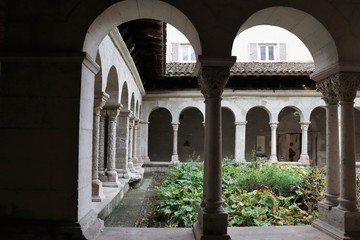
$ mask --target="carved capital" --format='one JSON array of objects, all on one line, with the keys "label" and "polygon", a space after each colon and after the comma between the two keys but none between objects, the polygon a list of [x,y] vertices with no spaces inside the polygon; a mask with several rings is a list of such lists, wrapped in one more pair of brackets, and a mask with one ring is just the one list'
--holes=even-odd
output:
[{"label": "carved capital", "polygon": [[332,81],[332,77],[328,77],[328,78],[320,82],[317,82],[316,85],[316,89],[317,91],[322,93],[323,95],[322,99],[324,100],[326,104],[331,105],[337,105],[338,103],[338,98],[335,93],[333,89]]},{"label": "carved capital", "polygon": [[198,83],[202,93],[204,95],[205,99],[208,98],[212,98],[221,97],[222,93],[230,75],[230,71],[229,67],[225,66],[203,66],[200,70],[198,78]]},{"label": "carved capital", "polygon": [[359,86],[360,80],[360,73],[350,72],[342,72],[334,74],[330,77],[329,78],[333,86],[333,90],[340,101],[347,102],[353,102],[356,96],[356,93]]},{"label": "carved capital", "polygon": [[109,95],[105,93],[101,94],[103,95],[96,95],[94,99],[94,115],[99,116],[100,116],[102,108],[103,108],[109,98]]},{"label": "carved capital", "polygon": [[178,128],[180,123],[176,123],[172,122],[171,124],[172,124],[173,131],[178,131]]},{"label": "carved capital", "polygon": [[113,122],[114,120],[115,122],[120,112],[120,109],[107,109],[106,111],[109,118],[109,121]]},{"label": "carved capital", "polygon": [[300,122],[301,128],[301,130],[306,131],[307,131],[310,124],[310,122]]},{"label": "carved capital", "polygon": [[239,122],[235,122],[235,125],[241,125],[245,126],[247,123],[247,121],[241,121]]},{"label": "carved capital", "polygon": [[276,129],[278,126],[279,122],[269,122],[269,124],[271,128],[272,129]]}]

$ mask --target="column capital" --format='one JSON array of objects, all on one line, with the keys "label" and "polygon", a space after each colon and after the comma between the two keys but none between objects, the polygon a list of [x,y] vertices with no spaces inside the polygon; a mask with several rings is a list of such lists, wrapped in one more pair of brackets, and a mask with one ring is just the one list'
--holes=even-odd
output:
[{"label": "column capital", "polygon": [[272,126],[276,126],[277,127],[279,123],[280,122],[269,122],[269,125]]},{"label": "column capital", "polygon": [[247,123],[247,121],[235,121],[235,125],[246,125]]},{"label": "column capital", "polygon": [[140,120],[139,121],[140,124],[148,125],[150,123],[148,121]]},{"label": "column capital", "polygon": [[300,122],[301,128],[303,130],[308,130],[308,128],[311,122]]},{"label": "column capital", "polygon": [[329,77],[332,85],[333,85],[333,90],[339,100],[345,102],[353,102],[356,96],[356,93],[360,83],[360,73],[352,72],[339,72]]},{"label": "column capital", "polygon": [[221,97],[222,94],[225,86],[230,76],[230,68],[226,66],[203,66],[200,70],[198,78],[198,83],[201,90],[201,93],[204,95],[205,99],[210,98],[217,98]]},{"label": "column capital", "polygon": [[172,127],[174,131],[178,131],[178,126],[179,128],[180,123],[172,122],[171,125],[172,123]]},{"label": "column capital", "polygon": [[333,90],[332,79],[333,76],[327,78],[322,81],[316,83],[316,91],[321,92],[323,96],[322,98],[328,106],[329,105],[337,105],[338,103],[338,98]]},{"label": "column capital", "polygon": [[106,107],[106,112],[108,116],[110,121],[112,121],[116,120],[116,119],[118,116],[120,112],[121,106],[120,108],[120,104],[119,106],[114,106],[107,108]]},{"label": "column capital", "polygon": [[103,94],[95,94],[94,103],[94,114],[98,116],[101,114],[101,111],[104,106],[109,98],[109,95],[107,93],[103,92],[101,93]]}]

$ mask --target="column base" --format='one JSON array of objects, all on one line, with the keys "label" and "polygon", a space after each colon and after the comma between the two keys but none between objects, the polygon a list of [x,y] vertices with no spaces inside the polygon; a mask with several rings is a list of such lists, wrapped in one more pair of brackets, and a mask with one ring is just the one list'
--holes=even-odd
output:
[{"label": "column base", "polygon": [[171,159],[171,163],[176,164],[180,163],[179,158],[179,156],[177,155],[172,155]]},{"label": "column base", "polygon": [[199,207],[198,214],[198,222],[194,224],[193,230],[194,236],[196,240],[227,240],[231,239],[227,232],[228,219],[228,215],[226,212],[220,213],[204,213],[203,208]]},{"label": "column base", "polygon": [[122,186],[123,185],[119,182],[118,177],[117,175],[113,176],[105,176],[106,178],[104,182],[103,180],[103,186],[106,187],[110,187],[117,188]]},{"label": "column base", "polygon": [[136,169],[134,167],[134,163],[132,161],[128,161],[128,169],[129,169],[131,173],[136,173]]},{"label": "column base", "polygon": [[341,240],[346,239],[356,240],[360,239],[360,231],[359,227],[360,217],[360,211],[351,212],[342,210],[337,207],[333,207],[323,202],[319,203],[319,204],[319,210],[320,218],[312,224],[312,226],[327,234],[335,239]]},{"label": "column base", "polygon": [[276,155],[271,155],[269,159],[269,162],[278,162],[278,159]]},{"label": "column base", "polygon": [[117,175],[118,173],[118,178],[121,179],[128,179],[130,177],[130,173],[131,173],[129,169],[116,169]]},{"label": "column base", "polygon": [[105,197],[105,195],[103,193],[102,186],[102,182],[99,180],[97,179],[92,181],[92,201],[95,202],[101,202]]},{"label": "column base", "polygon": [[144,163],[150,163],[150,158],[147,156],[141,156],[141,161]]},{"label": "column base", "polygon": [[300,155],[300,157],[298,161],[300,163],[310,164],[309,157],[308,155]]}]

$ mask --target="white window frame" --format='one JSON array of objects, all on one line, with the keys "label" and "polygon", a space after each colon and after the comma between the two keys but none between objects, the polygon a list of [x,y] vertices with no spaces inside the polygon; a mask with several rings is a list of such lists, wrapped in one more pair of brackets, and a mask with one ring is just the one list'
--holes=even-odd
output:
[{"label": "white window frame", "polygon": [[[258,43],[258,57],[259,61],[264,62],[273,62],[278,61],[278,44],[276,43]],[[273,60],[269,60],[269,47],[273,47],[273,53],[274,57]],[[261,57],[261,47],[265,47],[265,60],[262,60]]]},{"label": "white window frame", "polygon": [[[196,56],[193,48],[191,44],[185,44],[181,43],[180,46],[180,61],[183,62],[195,62],[196,60]],[[183,58],[183,47],[186,47],[184,46],[188,47],[188,52],[187,50],[188,56],[188,57],[185,61]],[[194,53],[195,58],[193,59],[191,59],[191,55],[193,51]]]}]

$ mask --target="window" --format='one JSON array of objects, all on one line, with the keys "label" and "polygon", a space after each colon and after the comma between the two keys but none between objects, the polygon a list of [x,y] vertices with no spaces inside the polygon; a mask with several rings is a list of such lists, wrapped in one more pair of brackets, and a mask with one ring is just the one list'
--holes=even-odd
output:
[{"label": "window", "polygon": [[249,43],[249,61],[287,61],[287,50],[286,43]]},{"label": "window", "polygon": [[186,62],[195,61],[196,59],[194,50],[190,44],[182,44],[180,45],[181,51],[180,49],[181,55],[181,61]]},{"label": "window", "polygon": [[263,61],[274,61],[276,59],[275,55],[275,51],[276,45],[274,44],[265,45],[263,44],[259,44],[260,60]]}]

